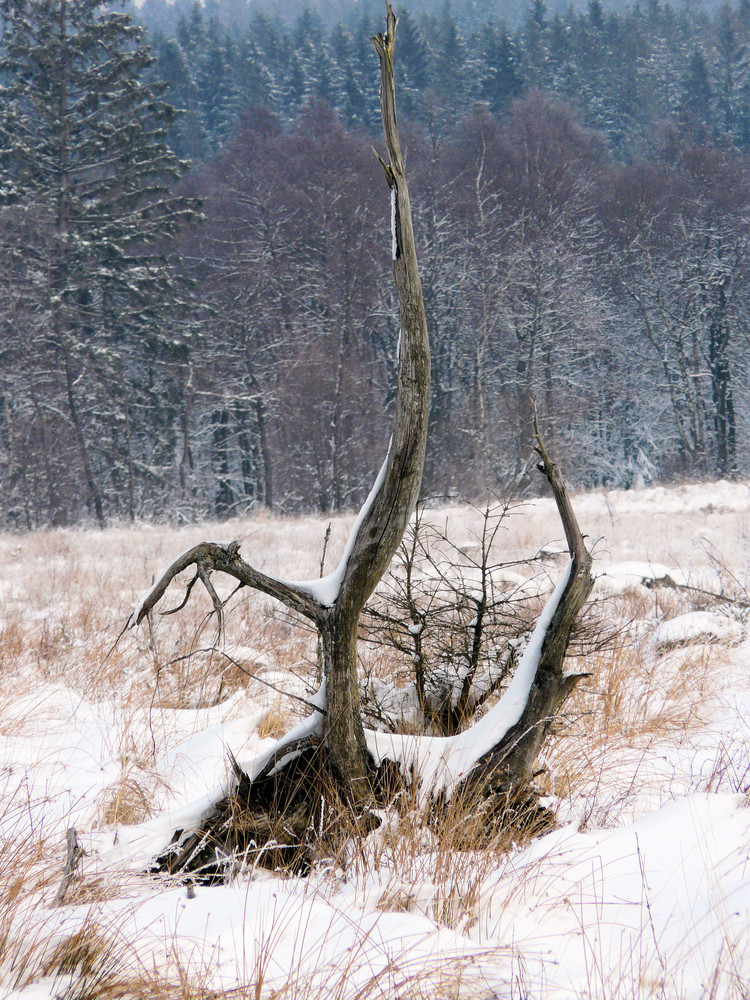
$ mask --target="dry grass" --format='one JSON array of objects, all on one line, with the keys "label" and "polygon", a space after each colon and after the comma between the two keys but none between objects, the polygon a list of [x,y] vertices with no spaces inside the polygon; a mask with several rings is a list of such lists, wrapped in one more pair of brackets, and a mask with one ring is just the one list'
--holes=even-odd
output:
[{"label": "dry grass", "polygon": [[277,739],[281,737],[289,728],[289,714],[283,706],[281,697],[276,697],[258,729],[258,733],[261,738],[265,738],[269,737]]},{"label": "dry grass", "polygon": [[[582,824],[608,825],[620,815],[620,807],[650,782],[649,761],[658,754],[660,746],[677,744],[704,725],[716,702],[725,654],[723,648],[704,643],[660,654],[653,645],[653,596],[628,592],[623,597],[606,601],[606,612],[612,621],[625,622],[609,643],[585,657],[584,668],[591,675],[578,684],[556,723],[556,734],[543,755],[549,771],[541,780],[546,791],[563,800],[581,803]],[[663,613],[670,618],[693,610],[694,598],[671,591]],[[621,797],[604,805],[599,801],[599,788],[621,786]]]},{"label": "dry grass", "polygon": [[[267,710],[258,735],[275,738],[289,726],[295,714],[289,702],[260,681],[293,686],[302,694],[315,671],[315,639],[282,614],[271,614],[267,600],[243,591],[233,599],[227,618],[227,640],[242,642],[240,649],[219,643],[204,600],[196,594],[182,613],[114,641],[139,593],[175,554],[204,538],[241,536],[264,570],[304,579],[316,576],[326,524],[313,519],[285,520],[261,516],[231,525],[98,532],[50,531],[22,537],[0,536],[0,563],[4,568],[0,599],[0,734],[8,740],[43,731],[48,689],[71,688],[82,700],[113,706],[112,756],[122,762],[119,775],[100,795],[95,822],[112,828],[149,819],[166,789],[154,766],[174,744],[170,712],[219,707],[245,692]],[[592,676],[577,686],[545,755],[542,791],[576,806],[579,822],[597,827],[617,822],[623,802],[637,793],[650,756],[660,744],[682,738],[700,725],[722,683],[725,652],[706,644],[658,655],[651,640],[656,622],[706,605],[700,596],[640,587],[605,601],[599,612],[616,637],[605,648],[585,653],[585,668]],[[438,822],[428,823],[406,790],[377,830],[366,835],[345,826],[345,812],[326,817],[338,835],[322,843],[318,866],[321,891],[333,891],[343,877],[376,888],[375,902],[380,911],[425,914],[439,925],[467,934],[481,917],[485,887],[523,836],[515,825],[492,824],[479,811],[467,817],[461,803],[451,803]],[[23,812],[28,804],[22,778],[5,781],[0,846],[0,965],[17,985],[47,976],[56,982],[52,995],[74,1000],[98,997],[208,998],[210,977],[186,968],[176,951],[167,967],[147,968],[120,942],[115,930],[92,921],[55,943],[29,936],[20,947],[18,928],[54,896],[65,860],[60,836],[29,835]],[[616,495],[605,508],[582,498],[576,509],[590,537],[608,537],[599,547],[602,559],[650,559],[688,565],[700,559],[694,536],[740,553],[748,538],[747,514],[740,510],[695,510],[691,530],[671,516],[658,525],[650,515],[631,511],[627,495]],[[329,983],[325,997],[483,997],[481,978],[461,963],[432,971],[394,968],[385,994],[381,983],[364,981],[357,994],[347,991],[347,969]],[[499,541],[506,559],[530,555],[559,534],[549,502],[542,501],[512,516]],[[728,755],[718,757],[706,787],[750,794],[750,772]],[[70,902],[80,904],[130,890],[85,874],[71,893]],[[720,974],[707,982],[705,998],[748,997],[739,972],[730,990],[725,981],[732,964],[729,942]],[[611,970],[591,968],[599,996],[624,997],[635,976],[625,969],[619,986]],[[278,1000],[318,1000],[319,979],[299,973],[276,996]],[[474,530],[470,512],[441,512],[458,544]],[[262,961],[247,986],[225,995],[247,1000],[268,995]],[[367,667],[387,679],[404,666],[379,649]],[[333,565],[351,519],[336,519],[328,560]],[[642,981],[632,996],[661,996],[659,984]],[[516,997],[526,995],[521,967],[511,979]],[[615,785],[622,802],[600,792]]]},{"label": "dry grass", "polygon": [[42,976],[53,978],[55,984],[53,988],[58,996],[67,1000],[94,1000],[107,994],[112,995],[113,988],[121,982],[121,967],[111,937],[94,926],[85,924],[81,929],[61,941],[44,961],[41,968]]},{"label": "dry grass", "polygon": [[148,782],[141,780],[133,768],[130,773],[125,772],[113,788],[107,790],[101,810],[101,824],[110,826],[125,825],[135,825],[152,817],[152,792]]}]

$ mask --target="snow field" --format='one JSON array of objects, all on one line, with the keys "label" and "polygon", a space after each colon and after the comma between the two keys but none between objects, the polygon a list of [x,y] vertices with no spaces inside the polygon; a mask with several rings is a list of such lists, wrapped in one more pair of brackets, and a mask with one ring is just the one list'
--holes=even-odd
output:
[{"label": "snow field", "polygon": [[[244,558],[286,579],[316,579],[327,521],[263,516],[218,526],[44,532],[0,538],[0,878],[0,996],[76,1000],[91,997],[369,998],[373,997],[684,998],[739,999],[750,995],[750,646],[743,597],[750,553],[750,493],[746,484],[720,484],[577,496],[574,505],[583,529],[596,544],[596,614],[610,637],[602,649],[582,638],[573,667],[592,673],[569,700],[545,755],[541,780],[559,827],[535,841],[481,840],[467,849],[466,829],[434,835],[419,820],[419,801],[401,822],[390,814],[359,848],[322,860],[307,881],[245,867],[228,886],[193,888],[142,874],[176,829],[194,822],[227,775],[227,748],[244,763],[255,760],[306,711],[279,691],[310,697],[315,675],[314,638],[261,598],[241,592],[230,610],[224,652],[193,652],[214,646],[215,629],[197,592],[184,612],[114,641],[139,596],[176,553],[203,539],[242,537]],[[496,543],[511,560],[547,550],[540,570],[517,569],[508,585],[544,600],[565,570],[553,502],[540,499],[511,514]],[[479,515],[463,506],[430,514],[462,545],[475,545]],[[65,830],[75,826],[85,853],[63,907],[52,907],[65,864]],[[336,565],[354,518],[335,518],[327,567]],[[374,664],[385,686],[397,666],[379,653]]]}]

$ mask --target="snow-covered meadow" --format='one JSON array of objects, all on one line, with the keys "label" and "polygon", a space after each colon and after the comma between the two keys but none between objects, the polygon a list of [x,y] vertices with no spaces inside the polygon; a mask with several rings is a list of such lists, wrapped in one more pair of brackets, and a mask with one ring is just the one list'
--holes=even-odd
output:
[{"label": "snow-covered meadow", "polygon": [[[257,517],[218,526],[112,528],[105,532],[67,530],[0,536],[0,788],[0,996],[79,999],[101,997],[458,998],[747,998],[750,993],[750,616],[750,486],[719,484],[578,495],[574,504],[583,530],[595,543],[595,613],[607,642],[590,642],[576,665],[591,673],[567,704],[538,778],[557,817],[557,828],[530,843],[458,849],[411,822],[386,821],[361,846],[320,861],[306,880],[246,867],[227,886],[190,886],[143,873],[177,828],[190,824],[227,773],[227,751],[248,762],[306,711],[286,693],[307,697],[315,681],[315,638],[264,599],[243,592],[233,598],[223,652],[195,652],[215,645],[205,596],[196,592],[184,612],[116,639],[137,599],[174,555],[201,539],[241,538],[244,558],[285,578],[317,578],[327,523],[323,519]],[[564,568],[560,528],[551,499],[513,510],[496,540],[507,560],[545,554],[513,584],[527,592],[551,590]],[[429,512],[464,551],[475,545],[481,515],[467,506]],[[56,904],[66,863],[66,831],[72,827],[84,852],[60,906]],[[326,564],[334,566],[353,518],[335,519]],[[386,682],[390,661],[379,653],[371,666]]]}]

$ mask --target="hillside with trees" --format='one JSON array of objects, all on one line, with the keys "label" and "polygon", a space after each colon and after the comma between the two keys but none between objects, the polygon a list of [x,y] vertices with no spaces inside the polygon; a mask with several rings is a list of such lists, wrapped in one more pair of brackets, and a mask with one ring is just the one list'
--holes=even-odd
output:
[{"label": "hillside with trees", "polygon": [[[392,417],[394,291],[390,289],[386,199],[371,145],[378,145],[377,62],[368,39],[376,25],[349,17],[329,32],[314,10],[283,23],[249,5],[143,4],[145,29],[98,3],[60,0],[31,5],[8,0],[3,4],[0,245],[7,290],[0,344],[0,522],[8,528],[119,518],[183,518],[240,513],[259,503],[283,511],[356,507],[382,455]],[[401,129],[413,195],[416,233],[433,354],[433,392],[425,487],[430,494],[476,498],[487,488],[519,494],[531,488],[530,401],[535,397],[545,439],[574,485],[628,487],[637,483],[748,474],[748,225],[750,117],[749,3],[712,9],[659,3],[553,12],[536,0],[521,17],[508,23],[468,6],[399,12]]]}]

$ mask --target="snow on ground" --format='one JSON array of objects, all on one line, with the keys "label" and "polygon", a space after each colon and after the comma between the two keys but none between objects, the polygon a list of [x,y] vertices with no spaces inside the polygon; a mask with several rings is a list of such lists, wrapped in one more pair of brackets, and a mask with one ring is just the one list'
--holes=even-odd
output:
[{"label": "snow on ground", "polygon": [[743,627],[741,623],[725,615],[708,612],[692,612],[663,622],[656,631],[654,641],[657,647],[663,648],[700,641],[715,641],[732,642],[737,641],[742,637]]},{"label": "snow on ground", "polygon": [[[177,828],[193,822],[227,774],[227,751],[252,762],[306,711],[278,690],[309,698],[315,686],[315,643],[280,614],[268,619],[269,601],[242,594],[229,615],[226,652],[194,652],[215,647],[214,627],[197,593],[185,612],[113,644],[137,596],[176,553],[205,538],[240,536],[245,557],[284,578],[315,579],[327,523],[313,518],[275,519],[264,515],[222,526],[41,532],[24,536],[0,536],[0,914],[0,995],[25,1000],[119,996],[232,996],[316,998],[424,997],[633,998],[748,998],[750,991],[750,640],[740,588],[749,577],[750,489],[744,483],[578,495],[574,504],[583,529],[596,544],[598,613],[618,634],[614,652],[585,654],[593,677],[574,694],[545,757],[549,798],[560,823],[552,833],[504,852],[448,851],[430,834],[400,840],[393,816],[360,847],[348,868],[324,862],[305,880],[246,869],[227,886],[193,888],[143,874]],[[513,513],[498,540],[511,561],[547,549],[542,574],[513,568],[513,587],[523,593],[550,592],[564,566],[553,556],[561,534],[551,500],[538,500]],[[476,543],[479,517],[471,508],[449,508],[433,515],[467,549]],[[65,866],[65,832],[74,826],[85,853],[64,905],[52,906]],[[329,561],[335,566],[353,518],[335,519]]]}]

